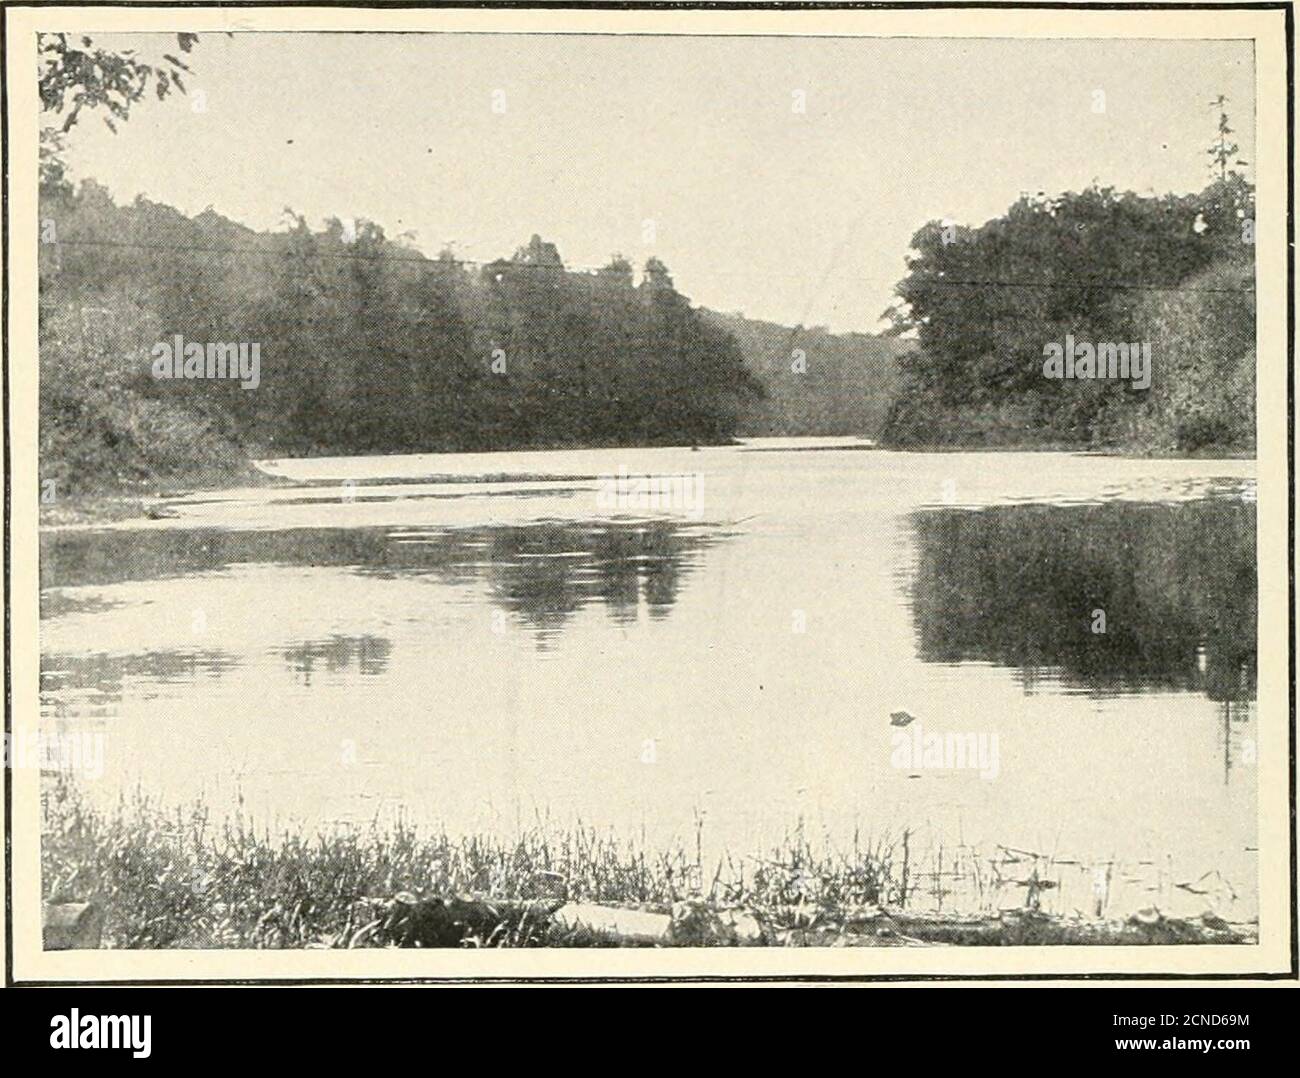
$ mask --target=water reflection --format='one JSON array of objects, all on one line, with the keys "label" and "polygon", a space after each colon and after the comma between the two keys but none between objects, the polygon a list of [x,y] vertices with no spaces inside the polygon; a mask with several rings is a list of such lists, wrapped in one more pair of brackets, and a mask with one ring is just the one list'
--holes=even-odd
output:
[{"label": "water reflection", "polygon": [[203,678],[219,679],[241,664],[237,657],[221,650],[203,649],[161,649],[135,654],[91,653],[87,654],[49,653],[41,655],[40,688],[42,706],[62,715],[73,701],[80,706],[105,706],[122,701],[125,686],[133,682],[149,685],[197,683]]},{"label": "water reflection", "polygon": [[334,635],[324,640],[302,641],[280,650],[288,665],[306,686],[311,684],[313,673],[322,665],[331,674],[350,671],[354,665],[361,676],[377,676],[387,669],[393,644],[388,638],[367,634],[359,636]]},{"label": "water reflection", "polygon": [[[184,805],[201,794],[214,808],[323,828],[399,816],[457,834],[510,833],[521,813],[587,821],[668,849],[706,817],[703,860],[767,850],[793,819],[810,819],[833,845],[907,833],[918,888],[937,870],[934,902],[954,906],[953,850],[1011,848],[1075,866],[1047,901],[1086,908],[1097,864],[1116,864],[1107,907],[1129,912],[1158,900],[1156,891],[1219,870],[1250,906],[1257,872],[1254,509],[1243,498],[1212,504],[1178,488],[1179,505],[1156,505],[1183,474],[1221,466],[1101,461],[1055,456],[799,454],[797,461],[764,452],[710,473],[710,513],[736,524],[561,517],[583,502],[462,504],[423,509],[281,513],[273,500],[136,528],[54,533],[42,536],[44,713],[65,728],[112,731],[98,794],[105,804],[137,785],[162,803]],[[900,706],[933,730],[986,730],[1000,739],[998,781],[955,770],[910,776],[893,765],[888,711]],[[1069,497],[1080,507],[921,510],[953,473],[973,504]],[[1105,635],[1090,632],[1096,608],[1108,615]],[[792,610],[806,615],[806,632],[792,631]]]},{"label": "water reflection", "polygon": [[1211,499],[1178,505],[1119,502],[1075,506],[1021,505],[917,512],[910,518],[916,544],[916,565],[909,591],[920,659],[933,663],[987,662],[1017,670],[1027,691],[1046,678],[1075,689],[1106,695],[1155,689],[1200,691],[1216,702],[1253,700],[1256,682],[1256,618],[1255,505],[1235,500]]},{"label": "water reflection", "polygon": [[[94,610],[96,600],[69,598],[57,589],[166,579],[242,565],[338,566],[360,574],[385,578],[431,576],[450,585],[486,580],[491,600],[536,631],[540,640],[550,640],[582,606],[602,601],[615,623],[635,622],[642,599],[650,619],[663,619],[676,600],[681,582],[703,548],[723,535],[707,527],[664,520],[606,522],[555,521],[469,528],[311,528],[276,531],[231,531],[218,529],[114,530],[48,533],[41,539],[42,614],[47,618]],[[335,636],[321,641],[297,641],[283,649],[287,660],[307,676],[315,664],[350,664],[354,648],[363,672],[381,672],[387,661],[388,642]]]},{"label": "water reflection", "polygon": [[1224,785],[1230,784],[1233,769],[1241,763],[1254,764],[1256,755],[1256,747],[1248,704],[1224,699],[1220,704],[1220,739],[1222,743]]},{"label": "water reflection", "polygon": [[539,632],[539,639],[550,640],[580,607],[597,600],[603,602],[613,621],[623,625],[635,622],[642,597],[650,619],[664,618],[676,600],[681,579],[690,555],[707,541],[704,533],[662,520],[635,525],[577,527],[560,523],[497,529],[491,538],[487,571],[494,600],[519,616]]}]

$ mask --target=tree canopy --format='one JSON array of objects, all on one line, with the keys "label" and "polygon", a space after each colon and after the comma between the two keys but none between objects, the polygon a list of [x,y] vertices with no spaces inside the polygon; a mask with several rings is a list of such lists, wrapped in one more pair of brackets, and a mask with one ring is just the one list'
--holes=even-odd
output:
[{"label": "tree canopy", "polygon": [[[208,210],[192,218],[143,197],[121,207],[93,180],[74,189],[60,180],[43,188],[42,215],[56,223],[58,237],[42,269],[42,389],[49,434],[85,414],[76,371],[93,362],[98,380],[142,401],[155,402],[257,454],[433,451],[576,445],[717,443],[733,437],[741,417],[763,393],[729,332],[705,318],[675,288],[665,266],[651,258],[637,284],[631,265],[619,255],[596,273],[567,271],[555,246],[535,236],[511,256],[477,267],[446,253],[430,259],[372,222],[332,219],[317,229],[289,211],[279,232],[257,233]],[[234,381],[159,381],[150,376],[149,349],[179,333],[186,341],[259,343],[261,385],[249,392]],[[120,445],[130,432],[118,430],[106,435]]]},{"label": "tree canopy", "polygon": [[[1239,389],[1244,366],[1254,366],[1253,189],[1240,175],[1230,171],[1196,195],[1143,196],[1098,186],[1056,197],[1023,196],[1003,215],[977,228],[959,228],[932,220],[913,236],[908,276],[898,285],[899,306],[893,313],[897,332],[916,337],[918,349],[904,360],[907,377],[891,409],[885,435],[897,443],[1140,443],[1145,448],[1186,448],[1205,443],[1206,421],[1191,416],[1192,395],[1186,391],[1193,351],[1214,341],[1214,371]],[[1121,380],[1056,381],[1043,377],[1044,346],[1068,335],[1091,342],[1150,342],[1153,354],[1153,388],[1149,393]],[[1209,427],[1253,445],[1253,399],[1215,395],[1226,414]]]}]

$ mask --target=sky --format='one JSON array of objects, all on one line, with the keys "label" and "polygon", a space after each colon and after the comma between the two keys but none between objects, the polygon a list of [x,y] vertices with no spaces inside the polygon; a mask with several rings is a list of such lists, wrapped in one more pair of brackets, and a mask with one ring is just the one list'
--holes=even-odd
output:
[{"label": "sky", "polygon": [[[1254,72],[1250,41],[1043,41],[574,35],[215,33],[202,35],[189,57],[188,96],[143,100],[114,136],[96,116],[84,115],[67,138],[73,179],[95,177],[122,203],[142,194],[193,215],[208,207],[258,230],[281,227],[287,206],[317,225],[327,217],[371,219],[432,255],[451,241],[460,257],[483,261],[509,255],[535,232],[555,244],[570,268],[598,267],[619,251],[639,266],[651,254],[666,262],[679,290],[701,305],[777,322],[874,332],[905,268],[910,237],[929,219],[975,226],[1001,214],[1023,192],[1078,190],[1094,181],[1140,192],[1190,192],[1205,187],[1217,116],[1208,103],[1225,93],[1243,159],[1254,160]],[[172,35],[95,35],[101,47],[131,47],[147,60],[175,50]]]}]

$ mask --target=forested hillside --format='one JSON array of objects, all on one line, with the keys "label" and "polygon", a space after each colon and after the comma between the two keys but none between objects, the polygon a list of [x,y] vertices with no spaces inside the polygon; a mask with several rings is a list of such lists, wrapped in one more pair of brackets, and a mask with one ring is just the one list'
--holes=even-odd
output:
[{"label": "forested hillside", "polygon": [[[1254,191],[1247,181],[1228,170],[1197,195],[1151,197],[1097,187],[1056,197],[1021,197],[1005,215],[974,229],[931,222],[914,235],[908,275],[898,287],[897,327],[917,339],[918,349],[903,361],[907,377],[890,410],[884,437],[896,445],[1081,445],[1150,452],[1253,451],[1255,415]],[[1044,376],[1044,349],[1068,336],[1085,343],[1124,342],[1149,345],[1152,359],[1149,389],[1122,378],[1061,379]]]},{"label": "forested hillside", "polygon": [[[445,254],[432,260],[368,222],[329,221],[320,231],[290,213],[283,231],[258,234],[209,210],[192,218],[143,198],[120,208],[93,180],[74,190],[57,177],[42,190],[41,341],[41,433],[44,474],[66,491],[207,469],[230,470],[249,454],[374,453],[581,445],[693,444],[727,442],[763,392],[731,334],[692,308],[660,261],[648,259],[637,282],[632,264],[617,256],[598,273],[567,272],[555,247],[535,236],[511,256],[477,267]],[[151,349],[179,334],[185,342],[257,343],[261,374],[253,390],[232,379],[158,379],[151,365]]]},{"label": "forested hillside", "polygon": [[706,310],[706,318],[735,337],[748,366],[766,390],[766,397],[753,402],[739,421],[742,435],[858,435],[876,439],[882,430],[891,399],[902,381],[899,358],[915,346],[898,338],[860,333],[834,334],[822,327],[798,328]]}]

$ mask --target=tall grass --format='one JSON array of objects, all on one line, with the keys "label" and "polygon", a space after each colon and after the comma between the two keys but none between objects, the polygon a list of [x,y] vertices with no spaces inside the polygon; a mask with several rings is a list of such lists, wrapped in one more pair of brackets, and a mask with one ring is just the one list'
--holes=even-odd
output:
[{"label": "tall grass", "polygon": [[[557,828],[540,821],[513,838],[426,832],[403,822],[332,835],[273,834],[240,815],[215,823],[202,803],[183,811],[166,810],[137,791],[106,811],[95,808],[62,776],[47,777],[43,790],[42,890],[46,902],[94,901],[105,910],[104,945],[119,948],[283,948],[378,945],[395,942],[384,930],[384,908],[393,900],[486,895],[500,900],[563,899],[666,912],[677,902],[698,897],[718,908],[744,906],[775,927],[815,924],[820,912],[851,909],[898,899],[889,845],[842,853],[819,851],[798,830],[768,856],[703,864],[699,844],[652,852],[589,827]],[[465,938],[470,944],[525,945],[545,942],[537,925],[503,924]]]}]

